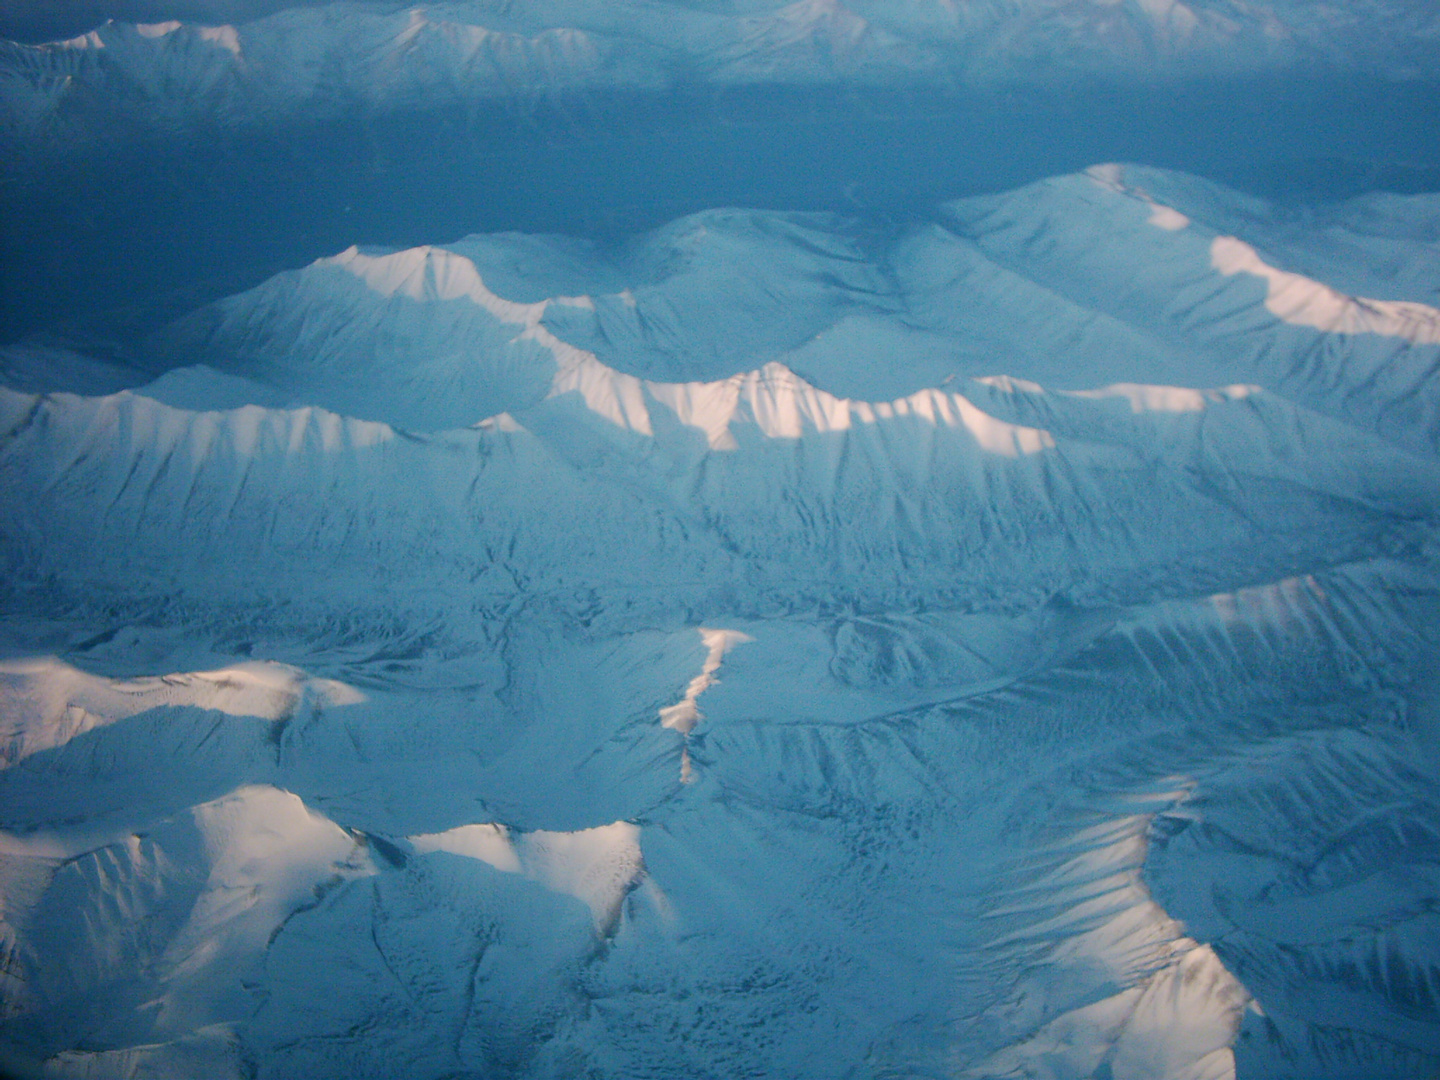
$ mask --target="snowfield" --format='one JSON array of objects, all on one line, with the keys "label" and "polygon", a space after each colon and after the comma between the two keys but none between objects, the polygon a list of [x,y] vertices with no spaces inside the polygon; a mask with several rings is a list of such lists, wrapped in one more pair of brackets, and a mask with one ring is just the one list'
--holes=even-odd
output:
[{"label": "snowfield", "polygon": [[[1296,213],[1176,172],[1103,165],[1008,192],[946,202],[923,224],[740,209],[706,210],[619,245],[509,232],[402,250],[350,248],[193,311],[147,337],[148,378],[43,341],[0,349],[0,1056],[17,1072],[70,1077],[1295,1077],[1417,1077],[1440,1066],[1440,197],[1373,194]],[[188,49],[250,57],[248,38],[185,34]]]},{"label": "snowfield", "polygon": [[[264,125],[282,111],[393,108],[454,98],[504,98],[575,90],[650,90],[696,84],[950,85],[1061,83],[1076,75],[1140,82],[1198,75],[1245,76],[1282,70],[1367,72],[1401,80],[1423,78],[1436,60],[1440,13],[1421,0],[1379,0],[1346,6],[1293,0],[1138,0],[989,0],[960,4],[947,0],[615,0],[531,0],[523,5],[484,0],[345,2],[247,5],[241,0],[214,12],[239,19],[214,25],[176,19],[112,21],[70,39],[38,45],[6,44],[12,83],[5,95],[11,124],[41,124],[105,105],[87,97],[96,89],[149,99],[155,109],[136,123],[159,126],[187,119]],[[205,6],[182,0],[176,11]],[[16,0],[16,18],[31,0]]]}]

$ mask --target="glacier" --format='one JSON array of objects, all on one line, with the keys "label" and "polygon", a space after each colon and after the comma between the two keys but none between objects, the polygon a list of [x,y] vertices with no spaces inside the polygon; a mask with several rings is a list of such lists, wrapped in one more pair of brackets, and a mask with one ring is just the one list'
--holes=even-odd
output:
[{"label": "glacier", "polygon": [[[1428,190],[1269,194],[1169,166],[1044,158],[972,183],[1012,141],[943,168],[908,157],[878,186],[822,197],[750,176],[659,198],[664,170],[603,228],[566,227],[616,194],[581,168],[551,206],[504,141],[528,121],[560,159],[627,116],[677,161],[695,148],[663,100],[783,104],[741,147],[809,128],[807,152],[868,103],[933,119],[942,81],[999,82],[1011,117],[1062,69],[1166,99],[1162,76],[1226,58],[1227,76],[1344,70],[1395,81],[1396,117],[1423,110],[1433,12],[1389,0],[1352,11],[1300,4],[545,3],[261,5],[233,26],[105,23],[71,41],[0,49],[0,200],[23,217],[6,243],[0,408],[0,1071],[26,1077],[651,1077],[1410,1078],[1440,1071],[1440,201]],[[456,171],[426,177],[438,102],[469,114],[497,178],[521,189],[476,230]],[[364,193],[332,163],[385,159],[414,124],[417,158]],[[362,152],[302,136],[372,131]],[[232,200],[281,161],[296,175]],[[87,169],[97,197],[66,204]],[[1366,153],[1426,140],[1411,129]]]}]

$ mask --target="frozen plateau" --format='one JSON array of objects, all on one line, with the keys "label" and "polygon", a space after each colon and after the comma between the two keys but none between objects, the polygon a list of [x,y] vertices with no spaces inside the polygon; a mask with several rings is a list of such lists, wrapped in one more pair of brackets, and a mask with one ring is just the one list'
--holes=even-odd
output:
[{"label": "frozen plateau", "polygon": [[[704,2],[537,0],[533,3],[208,5],[235,25],[107,22],[60,43],[0,45],[0,964],[0,1076],[196,1080],[728,1080],[1408,1080],[1440,1076],[1440,206],[1434,92],[1415,73],[1440,62],[1440,15],[1427,2]],[[1220,183],[1219,146],[1309,161],[1326,142],[1350,163],[1301,191]],[[945,109],[1058,124],[1078,79],[1091,90],[1093,142],[950,127]],[[1227,78],[1275,89],[1273,140],[1236,134],[1255,112],[1211,110]],[[1201,70],[1193,159],[1172,135]],[[1288,78],[1354,91],[1313,109]],[[778,173],[798,146],[821,164]],[[1117,147],[1152,164],[1096,164]]]}]

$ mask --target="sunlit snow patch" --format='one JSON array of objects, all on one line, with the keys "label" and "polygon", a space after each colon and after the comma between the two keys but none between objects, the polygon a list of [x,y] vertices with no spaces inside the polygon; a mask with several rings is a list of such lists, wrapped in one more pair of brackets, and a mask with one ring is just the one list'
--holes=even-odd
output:
[{"label": "sunlit snow patch", "polygon": [[[351,834],[307,808],[298,797],[268,785],[249,785],[94,848],[67,852],[65,835],[26,837],[0,833],[8,887],[3,898],[8,970],[19,978],[6,987],[6,1012],[24,1008],[29,1014],[23,1045],[36,1058],[56,1045],[80,1047],[53,1060],[62,1075],[244,1075],[228,1066],[234,1056],[234,1030],[252,1011],[268,945],[286,919],[333,885],[374,871]],[[103,1024],[110,1051],[96,1056],[87,1035]],[[15,888],[32,880],[38,888]]]},{"label": "sunlit snow patch", "polygon": [[1062,392],[1072,397],[1099,399],[1119,398],[1128,401],[1132,412],[1138,414],[1149,412],[1186,413],[1203,411],[1210,405],[1243,399],[1258,391],[1258,387],[1242,384],[1223,387],[1202,389],[1173,386],[1124,383],[1092,390]]},{"label": "sunlit snow patch", "polygon": [[[681,701],[659,711],[662,726],[676,730],[688,737],[702,716],[696,703],[699,696],[715,682],[714,674],[719,668],[726,652],[737,645],[755,640],[747,634],[733,630],[699,628],[699,632],[708,651],[700,674],[691,680]],[[693,775],[688,747],[682,751],[681,782],[688,782]]]},{"label": "sunlit snow patch", "polygon": [[1113,191],[1139,199],[1150,207],[1149,223],[1167,231],[1179,231],[1189,226],[1191,222],[1190,218],[1174,208],[1159,202],[1142,189],[1124,183],[1124,167],[1118,164],[1093,165],[1085,173],[1099,185]]},{"label": "sunlit snow patch", "polygon": [[[1007,1019],[1022,1029],[1040,1020],[1027,1037],[964,1072],[967,1077],[1019,1076],[1055,1078],[1107,1075],[1118,1080],[1234,1080],[1233,1040],[1250,996],[1209,947],[1196,942],[1151,897],[1141,877],[1153,814],[1145,813],[1096,822],[1021,858],[1014,898],[999,898],[990,918],[1022,917],[1021,925],[989,947],[1017,956],[1030,954],[1041,966],[1021,977],[1006,1008]],[[1097,999],[1079,1003],[1056,1015],[1048,1012],[1074,992],[1046,993],[1058,977],[1092,988]],[[1182,801],[1191,781],[1175,777],[1177,790],[1136,796],[1138,802]]]},{"label": "sunlit snow patch", "polygon": [[[648,396],[672,409],[683,424],[703,430],[711,450],[737,450],[735,427],[747,423],[771,439],[800,439],[808,434],[846,431],[855,427],[913,416],[935,427],[965,428],[983,450],[1012,458],[1038,453],[1056,445],[1049,432],[1003,421],[982,411],[962,395],[929,388],[890,402],[851,401],[812,386],[777,361],[758,369],[713,383],[643,383]],[[586,398],[596,412],[612,413],[601,396],[588,391]],[[633,378],[605,370],[617,385]]]},{"label": "sunlit snow patch", "polygon": [[1351,334],[1369,333],[1398,337],[1416,344],[1440,345],[1440,310],[1418,302],[1379,300],[1348,296],[1318,281],[1269,266],[1249,244],[1233,236],[1216,236],[1211,245],[1211,260],[1214,268],[1227,275],[1246,273],[1265,279],[1268,291],[1266,306],[1271,313],[1288,323],[1332,333]]},{"label": "sunlit snow patch", "polygon": [[590,829],[568,832],[537,831],[513,835],[504,825],[482,824],[464,826],[438,834],[419,835],[408,839],[416,852],[444,851],[480,860],[504,872],[520,874],[555,891],[574,897],[589,906],[598,932],[605,934],[614,926],[621,902],[643,872],[638,826],[622,821]]},{"label": "sunlit snow patch", "polygon": [[677,730],[688,735],[702,716],[696,705],[697,698],[714,683],[714,674],[719,668],[726,652],[739,644],[752,641],[752,637],[740,631],[700,628],[701,637],[708,651],[701,673],[691,681],[682,700],[676,704],[660,710],[660,718],[663,726]]},{"label": "sunlit snow patch", "polygon": [[351,705],[365,700],[363,693],[336,680],[311,678],[291,666],[270,662],[245,663],[218,670],[120,680],[89,674],[51,656],[0,661],[0,765],[11,765],[42,750],[57,747],[94,728],[163,706],[194,706],[236,716],[278,721],[289,716],[306,693],[328,705]]}]

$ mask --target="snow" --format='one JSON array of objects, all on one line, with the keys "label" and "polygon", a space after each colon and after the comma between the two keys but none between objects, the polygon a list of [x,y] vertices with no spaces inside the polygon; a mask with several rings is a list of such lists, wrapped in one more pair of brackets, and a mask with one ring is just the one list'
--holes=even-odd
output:
[{"label": "snow", "polygon": [[[171,817],[151,821],[145,835],[130,834],[61,860],[20,849],[9,858],[47,866],[49,879],[37,905],[25,915],[25,933],[18,957],[32,975],[23,990],[32,1003],[24,1029],[12,1029],[7,1042],[27,1057],[48,1058],[63,1076],[131,1067],[141,1075],[163,1074],[207,1060],[226,1062],[221,1075],[241,1075],[234,1030],[254,1009],[253,986],[272,936],[294,911],[313,901],[315,890],[370,871],[347,832],[307,810],[295,795],[262,785],[248,785]],[[82,1033],[100,1020],[116,1048],[95,1054]]]},{"label": "snow", "polygon": [[608,825],[570,832],[533,831],[513,837],[504,826],[482,824],[463,826],[442,833],[408,838],[416,853],[443,851],[481,860],[498,870],[524,875],[554,891],[578,899],[590,908],[599,934],[610,933],[618,917],[620,903],[644,871],[638,843],[639,829],[632,823],[621,821]]},{"label": "snow", "polygon": [[1380,301],[1346,296],[1318,282],[1267,265],[1249,245],[1233,237],[1216,237],[1211,248],[1213,266],[1226,275],[1246,273],[1265,279],[1267,287],[1266,308],[1288,323],[1344,334],[1379,334],[1399,337],[1417,344],[1440,345],[1440,310],[1424,304],[1401,301]]},{"label": "snow", "polygon": [[[42,61],[63,50],[133,48],[127,39],[142,38],[147,48],[126,58],[125,69],[109,75],[81,67],[85,77],[145,81],[148,67],[183,63],[212,86],[194,67],[245,72],[227,91],[254,105],[313,105],[334,91],[320,81],[339,77],[344,91],[377,104],[412,99],[418,94],[501,96],[538,87],[661,88],[688,80],[713,84],[881,82],[946,86],[954,81],[1020,83],[1054,81],[1057,73],[1088,73],[1128,81],[1204,72],[1266,72],[1310,64],[1410,75],[1425,52],[1434,14],[1414,3],[1380,4],[1344,19],[1292,0],[1247,9],[1213,2],[1059,5],[1043,0],[1014,4],[973,4],[961,10],[942,0],[903,4],[818,0],[721,6],[627,0],[621,3],[563,2],[529,4],[522,11],[486,3],[289,5],[248,20],[226,13],[234,25],[114,22],[56,45],[29,47]],[[217,48],[213,55],[191,49],[190,35]]]},{"label": "snow", "polygon": [[[493,235],[400,250],[351,248],[184,315],[142,345],[149,381],[73,351],[27,347],[6,354],[0,400],[0,1050],[19,1067],[56,1075],[377,1076],[1412,1076],[1434,1071],[1437,853],[1437,341],[1430,336],[1433,198],[1366,198],[1324,209],[1331,243],[1302,238],[1279,210],[1179,174],[1109,166],[943,205],[932,218],[870,237],[837,215],[711,209],[609,248],[557,237]],[[786,17],[846,24],[842,8],[812,4]]]},{"label": "snow", "polygon": [[727,651],[737,645],[754,640],[742,632],[731,630],[714,630],[701,627],[700,634],[707,651],[706,659],[699,675],[692,679],[679,703],[660,710],[660,719],[663,726],[677,730],[688,736],[702,717],[696,705],[697,698],[715,683],[714,675]]},{"label": "snow", "polygon": [[[1432,330],[1435,309],[1422,304],[1355,297],[1247,254],[1245,241],[1206,224],[1199,215],[1183,230],[1153,224],[1155,200],[1143,186],[1100,182],[1091,177],[1057,178],[1012,194],[963,201],[949,206],[953,230],[976,246],[985,258],[1085,309],[1072,314],[1050,300],[1055,328],[1087,322],[1069,333],[1084,333],[1130,353],[1132,373],[1152,356],[1150,371],[1177,364],[1165,348],[1183,338],[1191,355],[1189,377],[1261,385],[1328,415],[1390,428],[1389,416],[1405,416],[1387,435],[1421,451],[1436,444],[1431,390],[1437,355]],[[1316,355],[1313,363],[1269,367],[1274,356]],[[1340,275],[1358,254],[1339,249],[1332,256]],[[1216,222],[1223,228],[1238,222],[1242,199]],[[1037,229],[1045,229],[1049,243],[1042,248],[1028,241]],[[1169,382],[1179,380],[1131,377],[1112,381]],[[1330,333],[1322,350],[1318,331]],[[1141,169],[1139,178],[1148,187],[1149,175]],[[1025,368],[1004,373],[1026,375]]]}]

